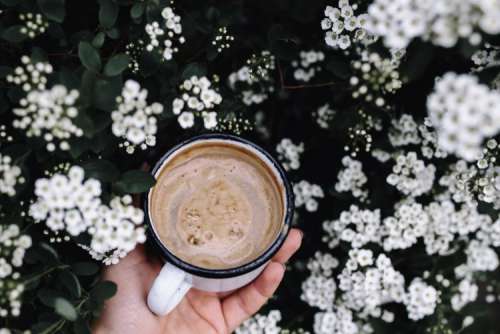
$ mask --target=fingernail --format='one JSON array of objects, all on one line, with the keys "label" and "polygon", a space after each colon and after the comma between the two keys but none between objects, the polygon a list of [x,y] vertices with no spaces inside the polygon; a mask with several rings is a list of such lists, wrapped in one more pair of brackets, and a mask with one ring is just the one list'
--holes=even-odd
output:
[{"label": "fingernail", "polygon": [[282,263],[281,264],[283,268],[284,272],[286,272],[287,266],[286,268],[286,264]]},{"label": "fingernail", "polygon": [[304,232],[302,230],[298,229],[297,230],[299,233],[301,237],[301,240],[303,238],[304,234]]}]

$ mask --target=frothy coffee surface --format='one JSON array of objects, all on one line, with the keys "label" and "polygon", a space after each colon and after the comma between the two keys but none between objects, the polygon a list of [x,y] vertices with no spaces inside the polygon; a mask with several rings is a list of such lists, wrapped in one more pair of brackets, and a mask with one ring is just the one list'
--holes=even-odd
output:
[{"label": "frothy coffee surface", "polygon": [[157,234],[164,244],[174,255],[191,264],[208,269],[223,269],[235,267],[252,261],[264,252],[277,237],[283,222],[283,203],[281,191],[268,167],[250,152],[245,149],[219,141],[205,141],[179,150],[176,154],[163,168],[157,177],[157,182],[152,191],[150,198],[150,212]]}]

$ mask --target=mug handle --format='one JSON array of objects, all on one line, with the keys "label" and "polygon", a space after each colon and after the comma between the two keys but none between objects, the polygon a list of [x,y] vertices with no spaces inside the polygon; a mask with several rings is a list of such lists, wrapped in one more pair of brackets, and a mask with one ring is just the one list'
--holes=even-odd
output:
[{"label": "mug handle", "polygon": [[186,279],[187,275],[185,272],[169,263],[165,263],[157,277],[155,279],[147,297],[147,303],[150,310],[159,316],[167,315],[172,310],[180,303],[184,296],[192,286]]}]

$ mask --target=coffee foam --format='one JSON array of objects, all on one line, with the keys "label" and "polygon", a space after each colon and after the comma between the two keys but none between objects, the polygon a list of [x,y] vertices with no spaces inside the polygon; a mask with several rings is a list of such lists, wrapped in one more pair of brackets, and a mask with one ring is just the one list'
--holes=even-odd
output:
[{"label": "coffee foam", "polygon": [[175,255],[190,264],[209,269],[224,269],[236,267],[252,261],[264,252],[276,238],[282,227],[284,211],[282,188],[278,186],[275,176],[268,166],[247,149],[219,141],[203,141],[180,149],[165,164],[156,177],[157,181],[150,196],[150,214],[157,234],[166,247]]}]

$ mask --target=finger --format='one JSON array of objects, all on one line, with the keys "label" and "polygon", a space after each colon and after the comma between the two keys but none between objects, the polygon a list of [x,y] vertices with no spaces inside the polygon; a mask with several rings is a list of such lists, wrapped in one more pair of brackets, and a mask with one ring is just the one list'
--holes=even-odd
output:
[{"label": "finger", "polygon": [[238,290],[234,293],[224,299],[222,303],[222,309],[228,328],[231,332],[235,329],[245,320],[258,311],[273,294],[279,285],[284,275],[285,268],[282,264],[275,262],[270,262],[264,270],[256,280],[250,284]]},{"label": "finger", "polygon": [[300,230],[293,228],[290,232],[281,248],[280,249],[273,258],[273,262],[274,261],[284,264],[299,248],[301,244],[302,240],[302,233]]}]

